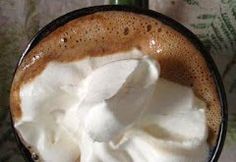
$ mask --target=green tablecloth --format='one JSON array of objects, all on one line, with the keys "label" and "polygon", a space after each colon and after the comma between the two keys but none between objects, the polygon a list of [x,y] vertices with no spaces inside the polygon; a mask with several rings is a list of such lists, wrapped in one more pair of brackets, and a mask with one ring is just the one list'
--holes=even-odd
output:
[{"label": "green tablecloth", "polygon": [[[150,0],[150,8],[165,14],[175,19],[183,24],[188,28],[198,35],[210,52],[216,62],[222,76],[226,90],[229,106],[229,126],[226,143],[221,157],[219,161],[222,162],[235,162],[236,156],[236,0]],[[10,83],[16,63],[30,38],[41,28],[53,19],[72,10],[88,6],[105,4],[104,0],[0,0],[0,162],[24,162],[16,146],[14,137],[10,126],[8,102]]]}]

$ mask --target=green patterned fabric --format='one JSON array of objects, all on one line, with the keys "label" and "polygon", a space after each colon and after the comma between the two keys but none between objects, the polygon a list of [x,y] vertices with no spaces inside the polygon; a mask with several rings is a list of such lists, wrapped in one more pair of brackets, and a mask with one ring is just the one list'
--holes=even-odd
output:
[{"label": "green patterned fabric", "polygon": [[[229,126],[225,148],[219,161],[224,162],[235,162],[236,156],[236,0],[149,0],[150,9],[155,10],[171,17],[180,22],[192,31],[199,37],[210,52],[216,63],[223,78],[229,105]],[[32,36],[46,24],[55,18],[72,10],[88,6],[104,4],[109,1],[99,0],[0,0],[0,162],[22,162],[24,161],[17,148],[10,123],[9,104],[9,91],[12,78],[18,59]]]}]

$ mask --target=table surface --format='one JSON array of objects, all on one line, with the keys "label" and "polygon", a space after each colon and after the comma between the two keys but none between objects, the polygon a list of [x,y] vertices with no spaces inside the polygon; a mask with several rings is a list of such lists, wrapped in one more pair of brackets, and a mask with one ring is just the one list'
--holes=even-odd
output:
[{"label": "table surface", "polygon": [[[222,162],[235,162],[236,156],[236,0],[150,0],[149,8],[169,16],[183,24],[192,31],[199,37],[210,52],[218,67],[223,79],[227,95],[229,107],[229,126],[225,146],[219,161]],[[8,100],[10,84],[17,61],[26,45],[32,36],[46,24],[55,18],[70,11],[88,6],[105,4],[108,1],[100,0],[20,0],[0,0],[0,162],[24,162],[16,146],[14,137],[10,125],[8,104]]]}]

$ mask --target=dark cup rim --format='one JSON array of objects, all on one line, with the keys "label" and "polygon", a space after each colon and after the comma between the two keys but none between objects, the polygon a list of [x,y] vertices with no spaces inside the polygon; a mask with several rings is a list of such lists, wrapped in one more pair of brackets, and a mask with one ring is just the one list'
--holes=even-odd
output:
[{"label": "dark cup rim", "polygon": [[[205,48],[199,39],[188,29],[181,24],[174,20],[162,14],[155,11],[128,6],[120,5],[104,5],[102,6],[97,6],[80,9],[70,12],[64,15],[57,18],[44,27],[38,32],[36,34],[31,40],[28,44],[19,61],[17,67],[20,65],[24,57],[44,38],[56,29],[61,26],[74,19],[84,16],[92,14],[97,12],[114,11],[119,11],[130,12],[134,13],[148,16],[158,20],[174,29],[188,39],[200,52],[206,61],[209,70],[214,80],[216,87],[221,106],[221,116],[222,120],[221,122],[216,145],[212,151],[208,162],[217,162],[222,151],[226,135],[227,128],[228,112],[226,96],[222,80],[219,72],[216,65],[213,60],[211,56]],[[20,140],[19,136],[14,128],[14,124],[12,118],[12,124],[13,130],[19,147],[26,160],[31,162],[35,161],[33,160],[29,151],[23,144]]]}]

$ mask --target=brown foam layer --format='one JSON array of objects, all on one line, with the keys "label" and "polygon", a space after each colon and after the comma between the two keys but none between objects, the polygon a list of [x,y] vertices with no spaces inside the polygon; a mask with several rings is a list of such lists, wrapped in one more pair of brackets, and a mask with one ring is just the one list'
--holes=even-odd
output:
[{"label": "brown foam layer", "polygon": [[127,50],[133,47],[137,47],[145,53],[152,56],[158,60],[161,66],[161,76],[178,83],[192,87],[196,95],[203,99],[208,105],[206,109],[209,129],[209,143],[213,145],[217,137],[221,120],[220,109],[220,105],[215,85],[204,59],[196,48],[184,37],[179,33],[157,20],[145,16],[127,12],[111,11],[97,13],[79,18],[72,21],[59,28],[41,41],[24,59],[17,71],[12,85],[10,101],[12,114],[15,121],[21,118],[21,114],[19,91],[21,86],[26,83],[42,72],[48,62],[52,61],[67,62],[80,59],[87,56],[98,56],[111,54],[115,52]]}]

